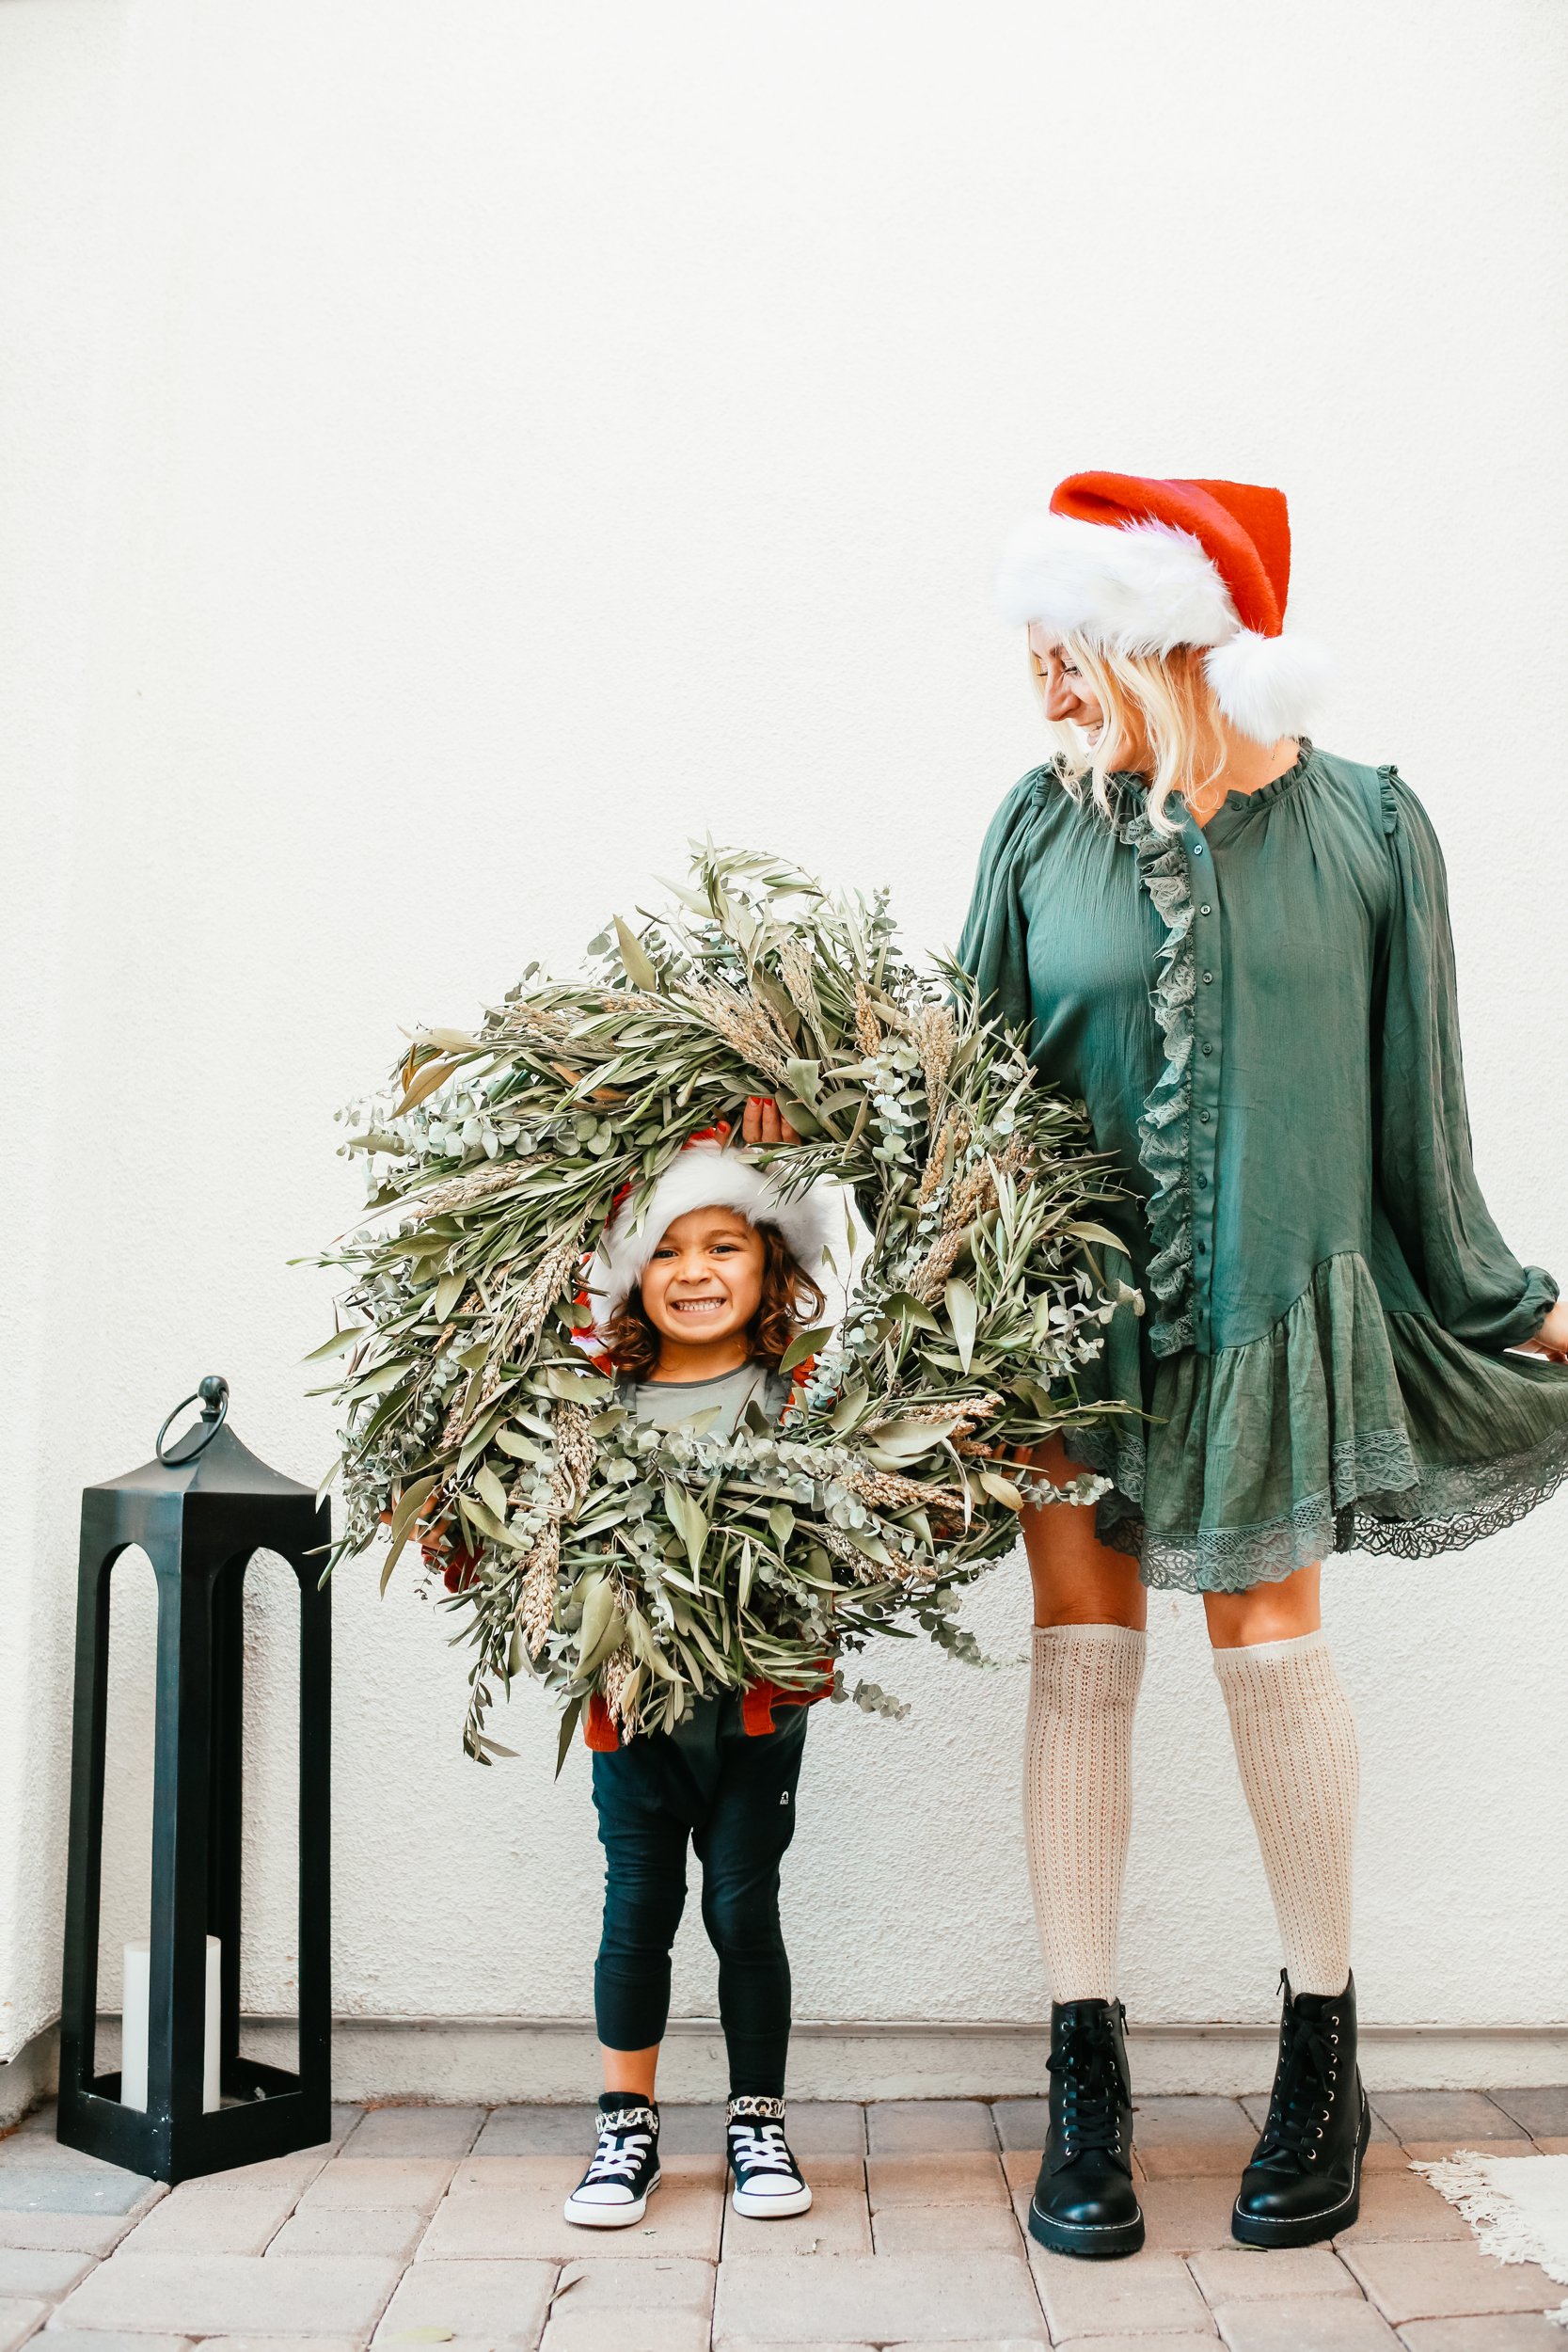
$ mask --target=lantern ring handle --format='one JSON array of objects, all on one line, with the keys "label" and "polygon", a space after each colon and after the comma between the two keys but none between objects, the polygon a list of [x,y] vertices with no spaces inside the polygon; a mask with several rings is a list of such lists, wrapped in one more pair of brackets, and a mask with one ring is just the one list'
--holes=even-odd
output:
[{"label": "lantern ring handle", "polygon": [[[211,1442],[226,1421],[230,1399],[229,1383],[220,1375],[208,1375],[202,1380],[198,1391],[178,1404],[167,1416],[160,1428],[155,1444],[156,1458],[164,1467],[182,1467],[195,1460]],[[170,1425],[191,1404],[199,1401],[202,1410],[202,1425],[196,1443],[185,1452],[166,1455],[163,1445]]]}]

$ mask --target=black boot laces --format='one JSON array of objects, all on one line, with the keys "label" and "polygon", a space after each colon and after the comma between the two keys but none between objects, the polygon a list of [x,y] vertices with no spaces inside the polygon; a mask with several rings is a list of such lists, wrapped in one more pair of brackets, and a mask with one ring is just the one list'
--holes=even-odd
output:
[{"label": "black boot laces", "polygon": [[1288,1985],[1281,2054],[1263,2137],[1254,2162],[1280,2155],[1304,2166],[1317,2162],[1324,2129],[1332,2117],[1339,2057],[1338,2021],[1329,2007],[1309,2013],[1290,1998]]},{"label": "black boot laces", "polygon": [[1074,2023],[1063,2052],[1050,2056],[1047,2068],[1059,2084],[1061,2126],[1065,2156],[1069,2160],[1089,2150],[1122,2155],[1121,2108],[1131,2103],[1130,2086],[1119,2057],[1110,2014]]}]

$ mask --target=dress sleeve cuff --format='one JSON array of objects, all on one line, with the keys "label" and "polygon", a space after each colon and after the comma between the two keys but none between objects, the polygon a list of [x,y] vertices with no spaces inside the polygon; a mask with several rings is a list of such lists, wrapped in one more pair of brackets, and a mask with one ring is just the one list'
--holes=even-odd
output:
[{"label": "dress sleeve cuff", "polygon": [[1527,1284],[1517,1309],[1498,1324],[1496,1343],[1500,1348],[1515,1347],[1537,1334],[1544,1320],[1559,1298],[1559,1285],[1553,1277],[1542,1267],[1526,1267]]}]

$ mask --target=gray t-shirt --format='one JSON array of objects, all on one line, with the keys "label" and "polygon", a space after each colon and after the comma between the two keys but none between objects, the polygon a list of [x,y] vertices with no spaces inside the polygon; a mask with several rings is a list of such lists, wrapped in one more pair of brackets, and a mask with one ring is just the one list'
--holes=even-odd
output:
[{"label": "gray t-shirt", "polygon": [[789,1397],[789,1378],[754,1360],[724,1375],[695,1382],[641,1381],[631,1385],[628,1399],[636,1420],[668,1432],[701,1416],[707,1416],[702,1435],[732,1436],[749,1404],[754,1397],[770,1422],[778,1421]]}]

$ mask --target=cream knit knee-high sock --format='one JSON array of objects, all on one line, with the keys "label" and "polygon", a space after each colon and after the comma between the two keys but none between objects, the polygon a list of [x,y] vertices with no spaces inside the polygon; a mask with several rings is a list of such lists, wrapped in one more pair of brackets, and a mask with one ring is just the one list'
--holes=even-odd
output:
[{"label": "cream knit knee-high sock", "polygon": [[1132,1719],[1144,1665],[1146,1635],[1114,1624],[1034,1629],[1025,1756],[1024,1805],[1029,1869],[1042,1949],[1054,2002],[1114,1998],[1121,1889],[1131,1825],[1131,1752]]},{"label": "cream knit knee-high sock", "polygon": [[1281,1935],[1285,1963],[1293,1992],[1331,1994],[1344,1990],[1350,1968],[1353,1852],[1359,1779],[1355,1725],[1322,1631],[1292,1639],[1212,1652],[1214,1667],[1225,1695],[1243,1783],[1258,1835]]}]

